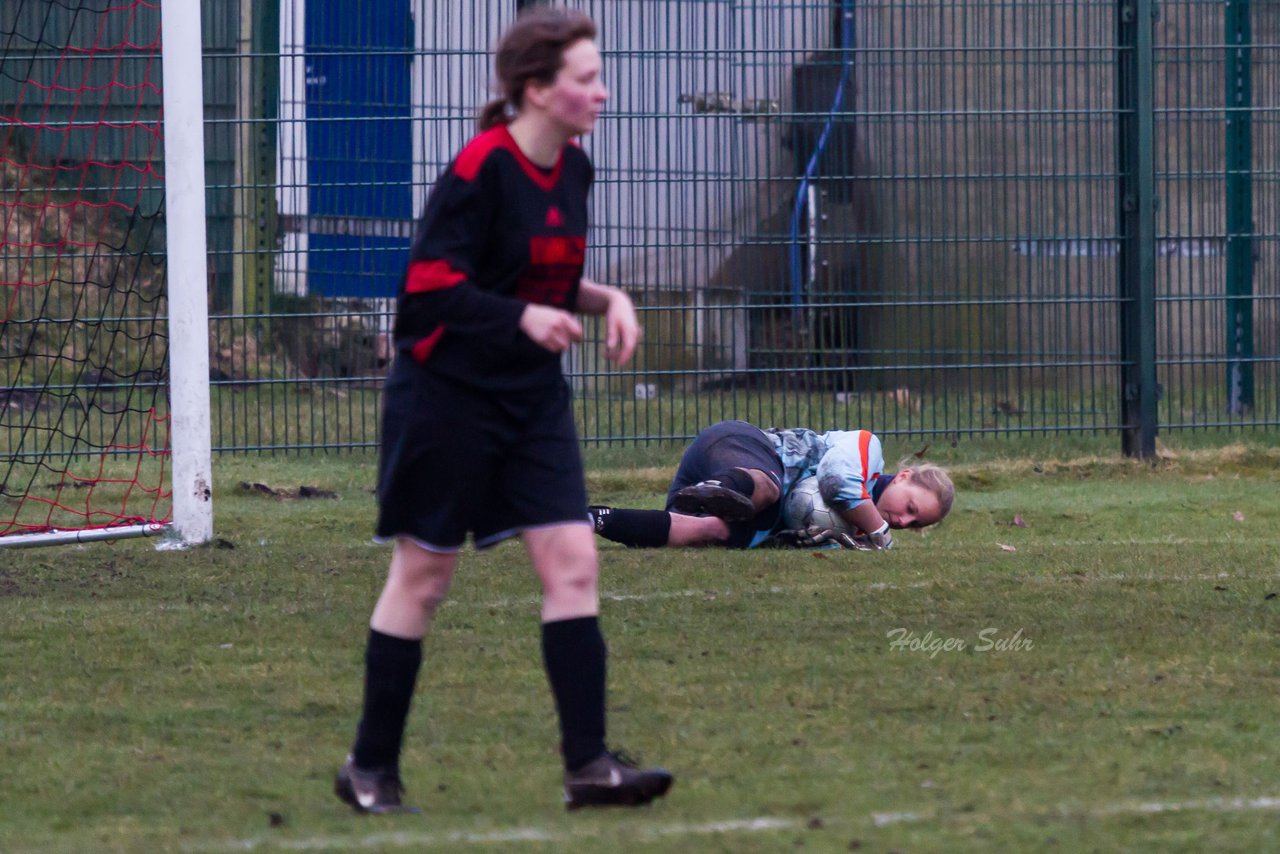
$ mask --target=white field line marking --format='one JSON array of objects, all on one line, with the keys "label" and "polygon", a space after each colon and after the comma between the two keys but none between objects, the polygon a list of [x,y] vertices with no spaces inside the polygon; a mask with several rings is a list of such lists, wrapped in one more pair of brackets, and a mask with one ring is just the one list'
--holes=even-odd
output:
[{"label": "white field line marking", "polygon": [[[768,595],[793,595],[846,587],[836,580],[829,584],[812,584],[789,586],[773,585],[766,587],[739,589],[713,589],[709,588],[639,593],[601,593],[600,600],[612,602],[643,602],[690,598],[714,599]],[[1075,575],[1035,576],[1001,575],[1007,580],[1015,580],[1036,584],[1079,584],[1093,582],[1192,582],[1215,581],[1241,576],[1225,572],[1209,574],[1185,575],[1139,574],[1119,573],[1079,576]],[[479,609],[497,609],[515,607],[535,606],[541,603],[541,597],[535,594],[473,603],[453,599],[447,600],[441,607],[465,607]],[[873,582],[862,585],[863,589],[873,591],[926,588],[945,583],[945,579],[898,584],[887,582]],[[1280,577],[1280,573],[1250,574],[1246,577],[1251,580]]]},{"label": "white field line marking", "polygon": [[[1249,531],[1247,539],[1237,541],[1223,536],[1212,538],[1191,538],[1171,534],[1159,537],[1133,537],[1122,539],[1039,539],[1027,541],[1027,546],[1038,545],[1054,547],[1067,546],[1074,547],[1087,546],[1130,546],[1141,545],[1154,546],[1163,545],[1176,546],[1192,544],[1244,544],[1271,543],[1280,539],[1275,536],[1266,536],[1254,531]],[[949,551],[968,550],[972,543],[961,544],[931,541],[928,545],[930,551],[944,550]],[[351,546],[385,549],[389,544],[368,540],[355,542]],[[609,558],[612,549],[600,553],[604,561]],[[795,549],[797,555],[805,554],[807,550]],[[473,552],[463,552],[464,559]],[[769,550],[752,550],[761,553]],[[268,544],[264,540],[260,545]]]},{"label": "white field line marking", "polygon": [[[346,850],[394,847],[424,847],[447,844],[487,845],[528,842],[564,842],[597,837],[598,831],[556,832],[535,827],[517,827],[504,830],[425,833],[396,832],[353,837],[338,836],[295,839],[266,836],[238,840],[208,841],[183,845],[183,851],[216,854],[265,848],[299,851]],[[1280,811],[1280,797],[1262,796],[1159,802],[1132,802],[1087,809],[1082,814],[1096,818],[1196,811],[1219,813],[1263,811]],[[645,839],[799,829],[808,823],[797,819],[759,817],[694,824],[647,825],[629,830],[635,837]],[[901,811],[872,813],[869,818],[875,828],[897,824],[936,821],[935,814]],[[1081,810],[1066,806],[1060,806],[1047,812],[1021,811],[1016,816],[1065,817],[1082,815]],[[824,819],[827,826],[851,824],[850,820],[838,818]],[[971,812],[967,817],[988,822],[999,819]]]},{"label": "white field line marking", "polygon": [[[821,591],[843,586],[839,584],[819,585],[807,585],[785,586],[773,585],[768,587],[741,589],[690,589],[671,591],[656,591],[644,593],[600,593],[601,601],[620,602],[640,602],[692,598],[714,599],[766,595],[789,595]],[[513,597],[476,603],[468,603],[453,599],[446,600],[441,607],[469,607],[481,609],[496,609],[520,606],[533,606],[541,603],[541,597],[535,594]],[[898,589],[897,585],[882,583],[873,583],[865,586],[870,590]],[[934,582],[918,582],[904,586],[912,588],[930,587]]]},{"label": "white field line marking", "polygon": [[897,823],[905,823],[928,820],[930,816],[913,812],[891,812],[887,813],[873,813],[871,817],[875,827],[883,827]]},{"label": "white field line marking", "polygon": [[[1106,540],[1073,538],[1069,539],[1032,539],[1025,542],[1022,548],[1043,547],[1055,548],[1066,547],[1074,548],[1147,546],[1177,546],[1210,544],[1219,546],[1268,544],[1280,541],[1280,537],[1263,535],[1255,531],[1250,531],[1245,539],[1235,539],[1229,536],[1222,536],[1206,538],[1193,538],[1171,535],[1159,537],[1115,539]],[[926,545],[931,552],[968,552],[976,543],[931,542]],[[388,544],[370,541],[353,544],[372,548],[386,549]],[[602,562],[608,562],[609,552],[601,552]],[[797,555],[804,554],[806,550],[796,549]],[[265,540],[258,545],[268,545]],[[994,539],[990,545],[996,545]]]},{"label": "white field line marking", "polygon": [[[395,847],[425,847],[448,844],[486,845],[527,842],[567,842],[598,837],[598,831],[568,832],[555,832],[534,827],[519,827],[503,830],[470,832],[460,831],[433,833],[394,832],[354,837],[313,837],[293,840],[266,836],[240,840],[212,841],[184,846],[183,850],[191,852],[222,852],[248,851],[265,848],[299,851],[344,850]],[[800,820],[763,817],[749,819],[729,820],[697,824],[675,824],[638,827],[628,831],[634,838],[653,838],[753,832],[794,829],[803,826]]]},{"label": "white field line marking", "polygon": [[1221,798],[1192,800],[1177,802],[1145,802],[1119,805],[1097,809],[1094,814],[1103,816],[1121,814],[1155,814],[1167,812],[1199,811],[1220,812],[1271,811],[1280,810],[1280,797],[1255,797],[1253,798]]},{"label": "white field line marking", "polygon": [[[1082,810],[1063,805],[1045,814],[1027,810],[1015,814],[1022,816],[1069,817],[1083,815],[1095,818],[1136,815],[1149,815],[1180,812],[1205,812],[1220,813],[1266,811],[1280,811],[1280,797],[1255,797],[1217,798],[1162,802],[1158,801],[1122,803]],[[938,818],[935,814],[910,812],[873,813],[872,820],[877,828],[899,823],[908,823],[934,821]],[[998,817],[976,813],[968,815],[987,822],[996,821]]]}]

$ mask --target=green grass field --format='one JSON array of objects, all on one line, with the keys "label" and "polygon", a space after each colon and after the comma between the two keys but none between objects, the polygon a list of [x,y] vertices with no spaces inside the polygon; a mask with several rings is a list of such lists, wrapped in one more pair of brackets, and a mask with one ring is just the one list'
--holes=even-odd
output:
[{"label": "green grass field", "polygon": [[[364,631],[389,551],[370,543],[372,458],[224,459],[215,464],[217,545],[185,553],[157,552],[149,540],[0,553],[0,851],[668,851],[1280,851],[1280,726],[1276,716],[1280,685],[1280,453],[1256,436],[1223,448],[1191,436],[1155,466],[1122,460],[1102,444],[1027,441],[934,448],[929,457],[954,468],[960,493],[951,519],[927,534],[903,533],[891,553],[602,550],[603,623],[610,646],[611,741],[677,772],[677,784],[666,800],[643,810],[565,814],[560,802],[556,728],[538,654],[536,585],[517,544],[466,558],[428,644],[404,759],[405,781],[423,816],[357,817],[330,795],[331,777],[348,746],[358,712]],[[674,451],[590,450],[592,500],[659,507]],[[242,481],[333,489],[338,499],[283,501],[237,488]],[[890,441],[892,459],[915,448]]]}]

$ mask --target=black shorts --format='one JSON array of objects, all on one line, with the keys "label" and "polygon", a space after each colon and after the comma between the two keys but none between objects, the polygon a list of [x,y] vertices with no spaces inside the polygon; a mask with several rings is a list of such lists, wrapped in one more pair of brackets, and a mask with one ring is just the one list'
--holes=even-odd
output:
[{"label": "black shorts", "polygon": [[407,358],[398,357],[385,386],[378,491],[379,512],[375,536],[380,540],[407,536],[428,550],[448,553],[460,549],[470,531],[477,547],[487,547],[530,528],[576,522],[589,525],[583,466],[571,408],[571,393],[563,380],[550,387],[516,393],[479,392],[439,376]]},{"label": "black shorts", "polygon": [[[721,421],[701,431],[683,455],[667,496],[667,511],[672,510],[675,493],[682,488],[710,478],[730,468],[756,469],[766,473],[778,486],[781,493],[783,466],[772,441],[757,427],[744,421]],[[752,521],[729,523],[730,537],[726,545],[731,548],[748,548],[758,533],[771,531],[780,519],[781,501],[763,509]]]}]

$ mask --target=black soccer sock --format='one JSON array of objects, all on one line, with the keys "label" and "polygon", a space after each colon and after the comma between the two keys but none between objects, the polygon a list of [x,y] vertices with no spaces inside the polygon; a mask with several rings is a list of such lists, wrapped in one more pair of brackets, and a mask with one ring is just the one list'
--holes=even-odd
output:
[{"label": "black soccer sock", "polygon": [[667,511],[621,509],[605,507],[593,507],[590,511],[593,519],[596,533],[608,539],[633,548],[657,548],[668,545],[672,519]]},{"label": "black soccer sock", "polygon": [[365,659],[366,663],[363,714],[359,724],[353,754],[355,765],[361,769],[398,765],[404,730],[422,658],[422,641],[398,638],[370,629]]},{"label": "black soccer sock", "polygon": [[574,772],[605,752],[605,698],[607,649],[599,628],[598,617],[592,616],[550,622],[542,624],[542,648],[545,666],[559,716],[562,751],[566,770]]},{"label": "black soccer sock", "polygon": [[755,481],[747,471],[739,468],[730,468],[715,474],[712,479],[717,480],[723,485],[749,498],[753,496],[755,489]]}]

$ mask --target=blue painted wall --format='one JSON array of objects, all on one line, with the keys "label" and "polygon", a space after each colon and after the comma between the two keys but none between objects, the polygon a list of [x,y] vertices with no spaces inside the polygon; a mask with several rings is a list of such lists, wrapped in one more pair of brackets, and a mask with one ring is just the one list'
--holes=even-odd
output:
[{"label": "blue painted wall", "polygon": [[412,219],[411,172],[410,78],[413,32],[408,0],[308,0],[306,12],[306,120],[309,242],[308,291],[321,297],[393,297],[407,257]]}]

